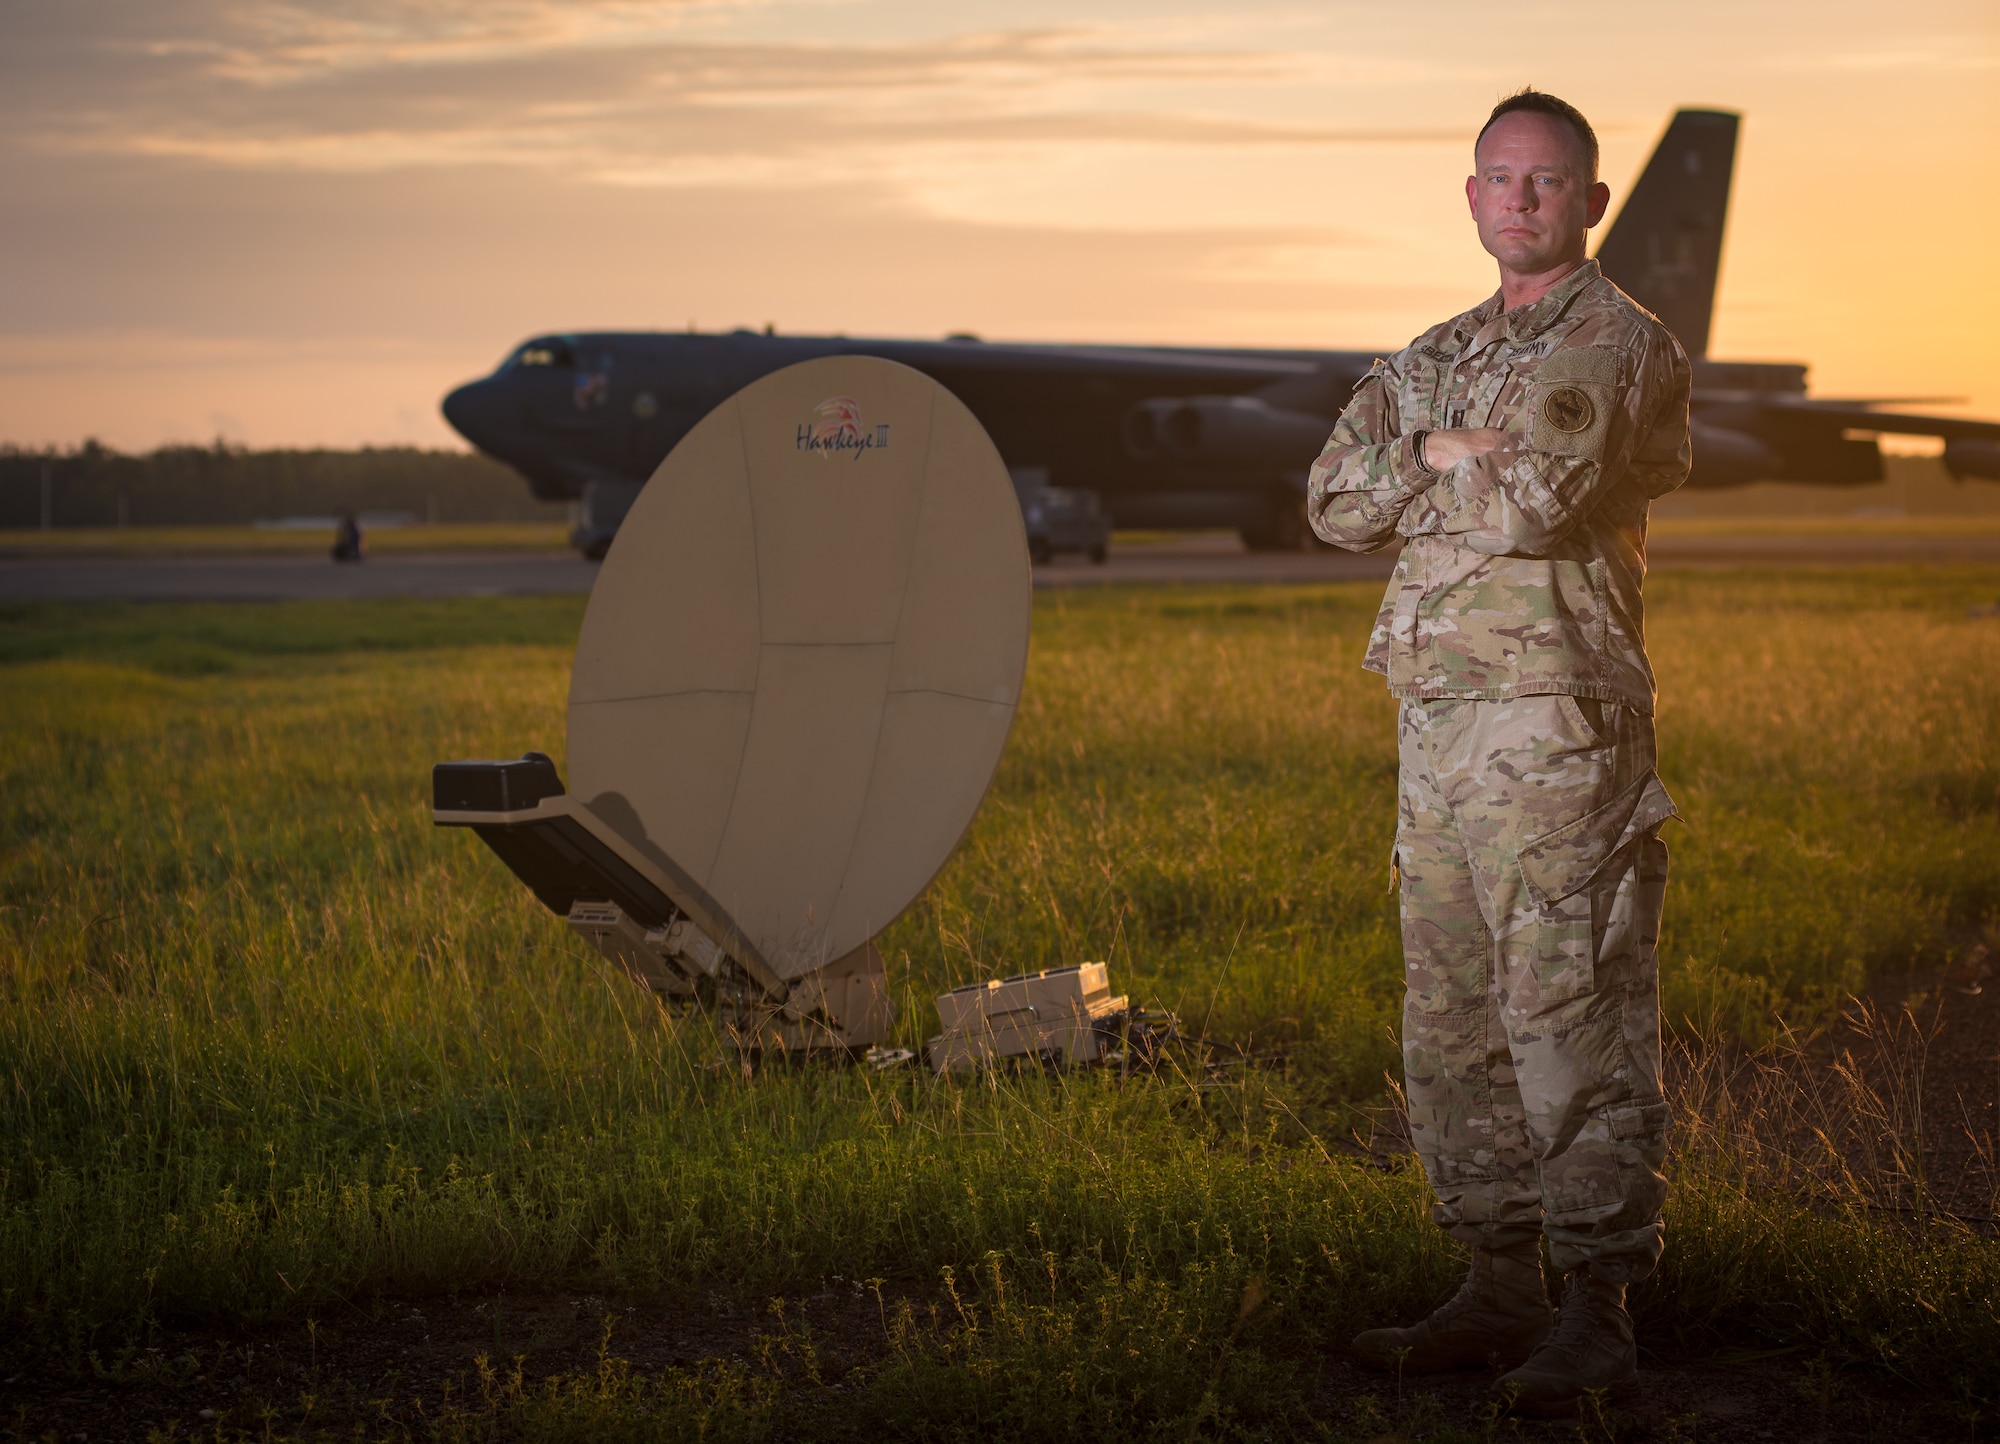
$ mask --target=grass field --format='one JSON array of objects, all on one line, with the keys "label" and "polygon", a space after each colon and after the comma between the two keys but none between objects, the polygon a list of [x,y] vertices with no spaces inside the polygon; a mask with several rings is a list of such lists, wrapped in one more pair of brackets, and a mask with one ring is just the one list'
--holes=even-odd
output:
[{"label": "grass field", "polygon": [[[672,1022],[570,938],[469,835],[428,825],[427,767],[439,759],[562,750],[564,688],[580,599],[8,610],[0,636],[0,1338],[14,1368],[132,1371],[159,1328],[310,1318],[383,1300],[564,1287],[758,1301],[856,1285],[881,1291],[880,1347],[857,1374],[824,1379],[799,1335],[769,1364],[569,1377],[496,1388],[452,1417],[464,1437],[1288,1437],[1308,1427],[1315,1357],[1354,1327],[1428,1308],[1459,1267],[1425,1219],[1421,1180],[1341,1144],[1394,1068],[1400,964],[1388,870],[1394,771],[1390,702],[1357,662],[1379,589],[1118,589],[1038,596],[1027,699],[992,796],[945,875],[886,936],[906,1042],[922,1039],[940,987],[1001,972],[1103,957],[1116,986],[1263,1060],[1210,1073],[1190,1062],[1148,1079],[1014,1077],[955,1083],[861,1071],[739,1076],[698,1021]],[[1966,615],[2000,583],[1992,568],[1662,575],[1650,587],[1665,780],[1682,806],[1663,949],[1666,1008],[1680,1037],[1747,1046],[1827,1019],[1850,992],[2000,943],[2000,621]],[[1871,1212],[1865,1182],[1804,1190],[1695,1112],[1682,1118],[1667,1263],[1634,1300],[1649,1336],[1686,1348],[1780,1350],[1921,1385],[1975,1430],[2000,1400],[2000,1247],[1952,1224]]]},{"label": "grass field", "polygon": [[[241,555],[325,555],[333,544],[333,530],[280,530],[241,526],[150,526],[118,528],[67,527],[48,530],[0,530],[0,558]],[[1670,537],[1747,536],[1833,536],[1886,537],[2000,533],[2000,516],[1952,515],[1877,517],[1793,515],[1787,516],[1662,518],[1654,522],[1654,534]],[[417,525],[371,529],[366,535],[369,552],[379,555],[473,551],[562,551],[568,548],[568,527],[561,523],[491,522]],[[1188,544],[1187,532],[1120,531],[1113,544],[1128,551]],[[1205,534],[1233,544],[1234,532]]]}]

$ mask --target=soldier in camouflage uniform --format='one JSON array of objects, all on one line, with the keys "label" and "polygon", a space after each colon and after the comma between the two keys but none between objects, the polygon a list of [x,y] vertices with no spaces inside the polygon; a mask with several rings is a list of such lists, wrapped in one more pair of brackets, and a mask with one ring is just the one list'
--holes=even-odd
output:
[{"label": "soldier in camouflage uniform", "polygon": [[[1655,774],[1653,677],[1644,651],[1641,600],[1648,505],[1688,475],[1690,365],[1672,335],[1584,260],[1584,236],[1607,202],[1589,124],[1562,102],[1530,90],[1500,103],[1477,144],[1468,195],[1484,246],[1500,261],[1502,290],[1480,306],[1427,332],[1364,379],[1311,473],[1307,513],[1322,539],[1360,552],[1404,544],[1365,658],[1400,700],[1399,870],[1407,987],[1403,1036],[1410,1133],[1435,1192],[1434,1219],[1473,1251],[1473,1269],[1458,1296],[1413,1328],[1370,1330],[1355,1341],[1365,1361],[1414,1371],[1503,1363],[1502,1394],[1531,1412],[1565,1413],[1585,1391],[1621,1387],[1637,1375],[1625,1286],[1651,1272],[1661,1253],[1667,1108],[1661,1093],[1656,945],[1668,864],[1657,830],[1675,809]],[[1541,1262],[1542,1239],[1569,1282],[1553,1319]]]}]

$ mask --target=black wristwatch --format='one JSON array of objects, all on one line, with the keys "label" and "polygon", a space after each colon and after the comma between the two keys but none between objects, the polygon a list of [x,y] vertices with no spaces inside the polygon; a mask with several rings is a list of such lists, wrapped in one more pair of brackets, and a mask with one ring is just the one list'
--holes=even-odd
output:
[{"label": "black wristwatch", "polygon": [[1426,454],[1425,443],[1429,434],[1428,430],[1419,430],[1412,433],[1412,452],[1415,463],[1419,470],[1426,475],[1434,476],[1438,474],[1437,469],[1429,463]]}]

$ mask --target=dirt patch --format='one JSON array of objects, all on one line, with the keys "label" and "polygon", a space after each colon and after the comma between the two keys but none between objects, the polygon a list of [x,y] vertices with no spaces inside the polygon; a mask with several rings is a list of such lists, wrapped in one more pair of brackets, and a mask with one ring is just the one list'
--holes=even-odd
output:
[{"label": "dirt patch", "polygon": [[1949,969],[1880,980],[1829,1025],[1809,1034],[1788,1034],[1755,1053],[1676,1041],[1667,1051],[1668,1093],[1676,1115],[1676,1149],[1709,1151],[1730,1158],[1757,1187],[1788,1192],[1835,1207],[1863,1209],[1927,1225],[1958,1227],[1988,1238],[2000,1236],[2000,982],[1984,944]]},{"label": "dirt patch", "polygon": [[1496,1374],[1475,1372],[1397,1382],[1342,1359],[1328,1361],[1318,1397],[1323,1417],[1341,1435],[1380,1443],[1428,1438],[1490,1437],[1562,1440],[1698,1441],[1824,1441],[1829,1444],[1894,1437],[1900,1441],[1965,1440],[1970,1426],[1933,1403],[1893,1390],[1877,1377],[1848,1376],[1791,1358],[1717,1356],[1699,1358],[1652,1354],[1642,1343],[1641,1376],[1636,1390],[1618,1401],[1586,1406],[1577,1419],[1551,1422],[1496,1417],[1489,1396]]},{"label": "dirt patch", "polygon": [[[1904,1069],[1920,1075],[1905,1086],[1918,1106],[1908,1125],[1920,1140],[1923,1186],[1932,1206],[1990,1234],[2000,1227],[2000,994],[2000,982],[1990,950],[1982,943],[1951,969],[1921,978],[1890,980],[1874,994],[1875,1007],[1884,1012],[1892,1004],[1908,1020],[1902,1032]],[[1857,1033],[1857,1020],[1850,1014],[1848,1033]]]},{"label": "dirt patch", "polygon": [[[217,1331],[163,1331],[148,1345],[60,1370],[19,1365],[0,1387],[0,1439],[106,1441],[426,1437],[445,1415],[475,1420],[492,1415],[496,1384],[517,1367],[529,1381],[593,1373],[608,1356],[643,1374],[728,1362],[749,1370],[787,1375],[770,1342],[811,1332],[819,1378],[785,1377],[817,1409],[840,1407],[840,1382],[886,1358],[887,1321],[898,1301],[838,1281],[821,1293],[752,1309],[722,1300],[629,1300],[573,1293],[389,1302],[308,1321]],[[1569,1423],[1493,1419],[1486,1372],[1403,1380],[1366,1371],[1338,1351],[1300,1361],[1317,1375],[1314,1409],[1328,1437],[1375,1441],[1506,1437],[1643,1441],[1965,1439],[1968,1423],[1873,1376],[1845,1377],[1795,1358],[1647,1355],[1636,1394]]]},{"label": "dirt patch", "polygon": [[[760,1342],[779,1332],[775,1314],[723,1300],[640,1301],[563,1292],[392,1302],[287,1323],[198,1331],[160,1330],[149,1344],[59,1368],[15,1364],[0,1389],[0,1439],[145,1440],[155,1431],[173,1437],[343,1434],[371,1437],[423,1434],[449,1408],[478,1413],[494,1385],[517,1367],[531,1380],[593,1372],[604,1358],[617,1358],[646,1373],[722,1360],[755,1366]],[[808,1328],[834,1376],[878,1358],[885,1331],[876,1295],[849,1285],[781,1304],[793,1332]]]}]

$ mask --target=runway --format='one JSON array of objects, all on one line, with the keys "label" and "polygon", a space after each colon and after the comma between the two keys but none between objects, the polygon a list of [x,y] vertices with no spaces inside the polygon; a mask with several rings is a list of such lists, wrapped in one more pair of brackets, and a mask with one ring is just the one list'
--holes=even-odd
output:
[{"label": "runway", "polygon": [[0,602],[167,601],[251,601],[477,597],[589,593],[598,567],[571,554],[550,552],[496,553],[398,554],[345,565],[314,556],[0,558]]},{"label": "runway", "polygon": [[[1396,552],[1359,555],[1332,550],[1294,553],[1247,552],[1233,536],[1201,535],[1157,544],[1114,546],[1106,564],[1093,566],[1080,556],[1061,556],[1036,571],[1037,588],[1122,583],[1192,583],[1291,584],[1389,578],[1394,568]],[[2000,563],[2000,531],[1942,531],[1655,534],[1649,541],[1649,565],[1654,569],[1772,565],[1806,566],[1932,563]]]},{"label": "runway", "polygon": [[[429,598],[588,594],[598,567],[571,554],[547,552],[382,555],[351,566],[309,556],[0,558],[0,603],[319,600],[406,597]],[[1061,556],[1035,570],[1037,588],[1130,584],[1298,584],[1387,579],[1394,565],[1393,552],[1364,556],[1335,551],[1252,553],[1229,535],[1199,535],[1169,541],[1115,544],[1108,562],[1096,566],[1079,556]],[[1654,568],[1911,563],[2000,563],[2000,531],[1661,535],[1650,543]]]}]

